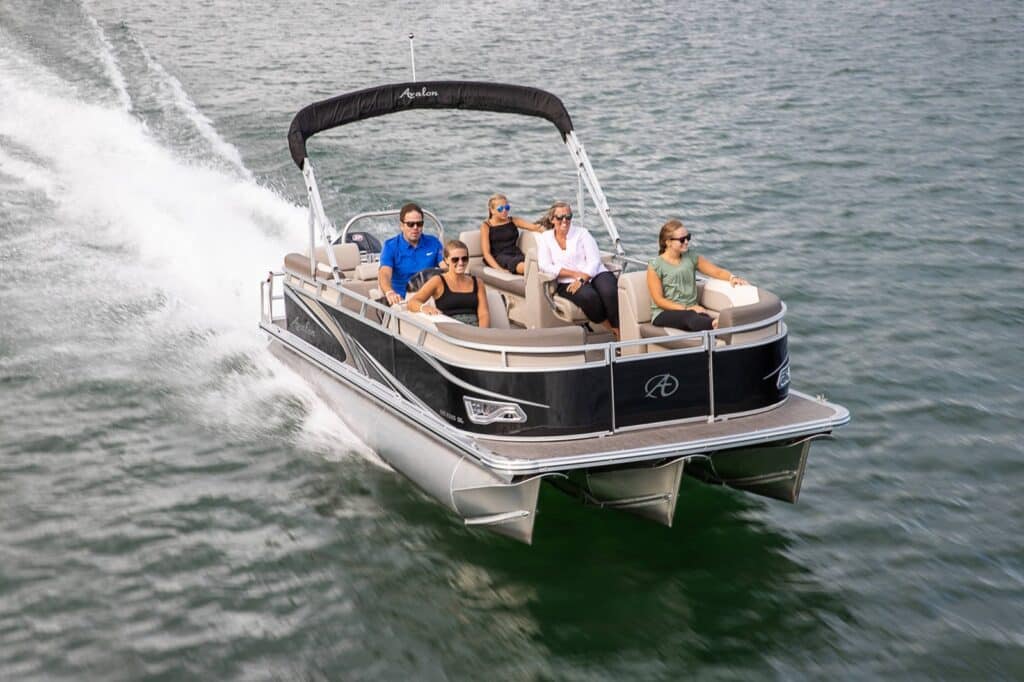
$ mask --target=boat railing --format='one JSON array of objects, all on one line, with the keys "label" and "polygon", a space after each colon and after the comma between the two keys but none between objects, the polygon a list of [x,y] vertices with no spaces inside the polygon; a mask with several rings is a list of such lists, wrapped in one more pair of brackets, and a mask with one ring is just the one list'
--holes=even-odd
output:
[{"label": "boat railing", "polygon": [[[431,348],[424,348],[428,337],[432,337],[458,348],[499,354],[501,368],[509,368],[509,355],[568,356],[583,354],[583,365],[589,366],[636,362],[655,355],[661,357],[755,346],[770,342],[785,334],[784,319],[787,309],[783,302],[779,312],[767,318],[746,324],[699,332],[688,332],[657,337],[587,344],[518,346],[510,347],[459,338],[445,333],[416,313],[383,304],[332,280],[312,280],[290,273],[274,273],[263,282],[261,293],[262,315],[264,322],[271,323],[282,318],[273,307],[276,302],[283,303],[283,294],[275,294],[274,281],[288,274],[301,280],[307,291],[332,304],[338,310],[388,334],[396,334],[393,321],[416,329],[416,334],[400,334],[402,339],[430,352]],[[756,340],[733,344],[718,344],[721,335],[732,335],[765,329],[774,325],[780,325],[778,332]],[[562,364],[548,364],[538,369],[568,369],[581,367],[580,361]],[[658,346],[643,353],[626,354],[623,350],[642,346]]]},{"label": "boat railing", "polygon": [[[716,400],[715,361],[720,353],[753,348],[778,342],[787,335],[784,319],[787,309],[783,302],[779,312],[763,320],[722,329],[601,343],[510,346],[460,338],[438,328],[422,313],[412,313],[397,307],[387,306],[331,280],[311,280],[290,271],[273,273],[261,284],[261,318],[264,324],[280,325],[284,324],[283,298],[283,278],[294,278],[299,288],[339,312],[396,339],[421,353],[443,361],[447,365],[475,370],[526,373],[589,370],[605,368],[608,373],[609,387],[616,386],[617,367],[627,374],[652,370],[636,364],[650,359],[660,363],[663,371],[665,359],[704,353],[707,373],[706,411],[700,417],[712,421],[721,416],[735,416],[742,413],[735,410],[720,412]],[[726,343],[719,340],[722,335],[762,330],[775,325],[773,332],[739,343]],[[620,423],[616,402],[611,400],[611,433],[632,426]],[[785,371],[788,379],[787,361],[783,360],[776,372]],[[639,346],[647,346],[646,352],[627,352]],[[751,410],[755,412],[776,406],[768,405]]]},{"label": "boat railing", "polygon": [[260,291],[261,311],[261,317],[262,321],[269,324],[285,320],[283,285],[280,289],[281,293],[275,293],[275,289],[274,282],[283,278],[285,273],[269,271],[267,276],[261,283]]},{"label": "boat railing", "polygon": [[[357,214],[347,221],[334,243],[339,244],[347,243],[349,231],[359,221],[385,217],[399,217],[401,212],[399,208],[386,210],[365,212]],[[422,208],[422,214],[432,222],[436,232],[436,236],[444,243],[444,236],[445,230],[443,222],[432,212]],[[373,261],[379,258],[379,254],[363,253]],[[394,234],[393,226],[389,225],[389,236]]]}]

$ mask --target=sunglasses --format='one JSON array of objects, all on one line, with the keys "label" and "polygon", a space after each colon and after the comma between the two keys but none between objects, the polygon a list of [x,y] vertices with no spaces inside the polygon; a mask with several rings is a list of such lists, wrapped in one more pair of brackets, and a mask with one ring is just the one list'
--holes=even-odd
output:
[{"label": "sunglasses", "polygon": [[417,227],[422,228],[424,225],[424,221],[420,220],[421,221],[403,221],[405,225],[411,228]]},{"label": "sunglasses", "polygon": [[511,207],[510,204],[506,203],[507,204],[497,206],[496,205],[495,210],[499,212],[503,212],[510,211]]},{"label": "sunglasses", "polygon": [[449,260],[454,264],[463,263],[463,262],[468,263],[469,259],[469,255],[465,256],[449,256]]},{"label": "sunglasses", "polygon": [[572,213],[567,214],[559,215],[552,215],[552,220],[557,221],[562,221],[566,220],[571,221],[574,217]]},{"label": "sunglasses", "polygon": [[685,243],[691,240],[692,235],[688,234],[681,237],[670,237],[666,239],[671,242],[672,240],[682,242],[680,243]]}]

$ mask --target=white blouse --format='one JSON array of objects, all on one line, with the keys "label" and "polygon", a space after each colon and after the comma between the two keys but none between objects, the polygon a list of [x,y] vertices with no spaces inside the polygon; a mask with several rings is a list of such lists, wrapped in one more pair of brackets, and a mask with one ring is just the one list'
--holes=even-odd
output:
[{"label": "white blouse", "polygon": [[[581,227],[571,226],[567,235],[565,251],[560,247],[555,238],[555,230],[551,229],[541,233],[536,241],[539,270],[547,274],[557,275],[560,270],[567,269],[584,272],[591,278],[606,270],[601,260],[599,248],[595,240],[588,230]],[[558,282],[565,283],[573,281],[573,277],[558,277]]]}]

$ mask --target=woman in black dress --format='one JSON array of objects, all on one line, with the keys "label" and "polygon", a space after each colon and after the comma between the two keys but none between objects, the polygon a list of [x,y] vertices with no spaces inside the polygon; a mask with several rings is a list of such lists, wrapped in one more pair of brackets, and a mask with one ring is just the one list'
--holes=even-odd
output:
[{"label": "woman in black dress", "polygon": [[488,217],[481,225],[481,247],[484,260],[491,267],[508,271],[517,274],[523,274],[525,267],[525,256],[518,247],[519,229],[523,229],[538,232],[544,232],[541,226],[511,215],[510,211],[511,207],[506,196],[502,194],[494,194],[488,200]]},{"label": "woman in black dress", "polygon": [[[479,278],[467,274],[469,257],[467,244],[459,240],[450,240],[444,246],[444,259],[448,268],[445,273],[433,276],[420,289],[410,296],[408,306],[410,311],[431,314],[444,314],[464,323],[485,328],[489,326],[489,310],[487,305],[485,285]],[[432,305],[425,304],[432,296],[436,304]]]}]

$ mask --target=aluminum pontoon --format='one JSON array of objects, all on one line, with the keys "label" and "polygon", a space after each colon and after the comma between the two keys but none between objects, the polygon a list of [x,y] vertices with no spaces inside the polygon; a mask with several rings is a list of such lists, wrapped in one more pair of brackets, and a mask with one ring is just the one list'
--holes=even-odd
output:
[{"label": "aluminum pontoon", "polygon": [[[306,180],[309,203],[309,248],[284,257],[283,269],[262,282],[261,323],[274,353],[308,380],[358,436],[394,468],[469,524],[531,543],[540,483],[545,481],[589,504],[619,509],[671,526],[682,476],[796,503],[811,443],[849,421],[846,408],[790,390],[785,304],[769,291],[755,287],[730,287],[714,280],[700,282],[700,301],[719,321],[719,329],[691,334],[651,325],[644,260],[627,257],[601,187],[561,100],[547,92],[529,87],[481,82],[422,81],[384,85],[346,94],[309,105],[296,114],[288,134],[291,155]],[[579,173],[581,198],[584,187],[613,246],[604,261],[618,276],[622,340],[589,328],[580,309],[556,294],[553,279],[539,272],[532,232],[522,232],[519,243],[527,258],[524,276],[494,270],[483,264],[477,230],[458,235],[470,247],[471,269],[487,282],[493,327],[483,329],[377,302],[377,241],[360,227],[398,211],[362,212],[337,231],[324,209],[305,141],[318,132],[373,117],[421,109],[479,110],[541,117],[555,124]],[[442,219],[428,211],[425,216],[442,239],[446,236]]]}]

